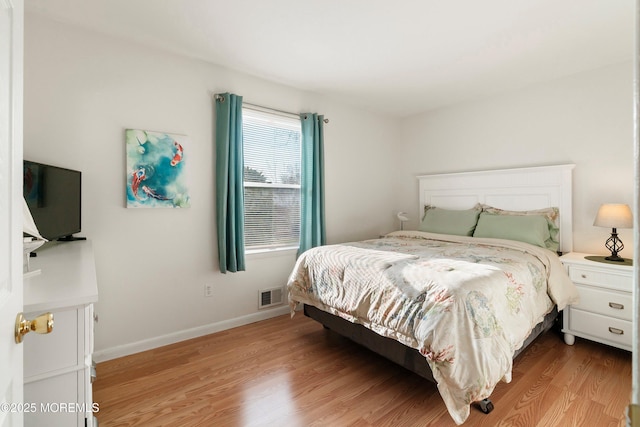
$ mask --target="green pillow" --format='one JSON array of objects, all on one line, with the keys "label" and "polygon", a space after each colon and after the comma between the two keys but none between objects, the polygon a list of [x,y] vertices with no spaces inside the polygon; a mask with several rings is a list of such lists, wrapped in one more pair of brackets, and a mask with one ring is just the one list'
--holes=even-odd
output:
[{"label": "green pillow", "polygon": [[545,248],[548,248],[551,240],[547,219],[543,216],[535,215],[502,215],[483,212],[479,217],[477,226],[473,235],[475,237],[484,237],[505,239],[519,241],[531,244]]},{"label": "green pillow", "polygon": [[524,211],[515,211],[502,209],[483,204],[480,205],[483,212],[502,215],[537,215],[545,217],[547,221],[550,235],[552,237],[546,243],[547,248],[553,251],[557,251],[559,247],[559,229],[557,224],[559,223],[559,210],[557,207],[553,207]]},{"label": "green pillow", "polygon": [[472,236],[474,232],[481,210],[477,209],[459,210],[453,210],[434,207],[430,206],[425,207],[426,212],[422,221],[419,227],[420,231],[443,234],[466,236]]}]

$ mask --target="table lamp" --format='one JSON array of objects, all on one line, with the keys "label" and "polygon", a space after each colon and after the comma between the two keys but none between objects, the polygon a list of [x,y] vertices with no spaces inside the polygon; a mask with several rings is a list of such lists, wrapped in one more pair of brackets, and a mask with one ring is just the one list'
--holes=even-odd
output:
[{"label": "table lamp", "polygon": [[605,245],[607,249],[611,252],[611,256],[605,257],[606,260],[620,262],[624,262],[624,258],[617,255],[624,247],[623,243],[619,238],[617,232],[617,228],[633,228],[633,217],[630,207],[626,204],[602,204],[599,209],[593,225],[595,226],[611,228],[611,236],[606,240]]},{"label": "table lamp", "polygon": [[403,223],[409,220],[408,215],[406,212],[398,212],[397,215],[397,217],[400,221],[400,226],[401,224],[400,230],[403,230]]}]

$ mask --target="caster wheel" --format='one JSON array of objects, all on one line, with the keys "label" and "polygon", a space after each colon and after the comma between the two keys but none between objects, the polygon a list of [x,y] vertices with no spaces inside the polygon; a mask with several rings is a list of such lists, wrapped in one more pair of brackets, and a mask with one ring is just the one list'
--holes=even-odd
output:
[{"label": "caster wheel", "polygon": [[491,412],[494,408],[494,406],[492,402],[488,398],[479,402],[480,408],[483,413],[487,414]]}]

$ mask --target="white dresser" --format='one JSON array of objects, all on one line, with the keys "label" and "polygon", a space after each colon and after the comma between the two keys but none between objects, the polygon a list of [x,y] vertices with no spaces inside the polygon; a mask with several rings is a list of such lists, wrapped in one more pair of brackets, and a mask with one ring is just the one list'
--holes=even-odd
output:
[{"label": "white dresser", "polygon": [[567,270],[571,279],[578,289],[580,296],[580,302],[565,309],[563,317],[563,330],[565,342],[570,345],[574,344],[576,336],[631,351],[632,339],[632,318],[633,314],[632,297],[633,267],[629,265],[599,262],[586,259],[589,254],[579,253],[569,253],[560,258]]},{"label": "white dresser", "polygon": [[58,243],[49,243],[37,251],[37,256],[30,259],[30,270],[41,269],[41,274],[24,279],[24,316],[30,320],[43,313],[50,312],[54,315],[53,331],[48,335],[27,334],[24,338],[24,403],[35,403],[36,411],[25,413],[25,427],[37,427],[46,426],[52,427],[91,426],[98,425],[93,415],[97,408],[93,406],[92,385],[93,368],[92,364],[94,319],[93,304],[99,300],[93,251],[90,240]]}]

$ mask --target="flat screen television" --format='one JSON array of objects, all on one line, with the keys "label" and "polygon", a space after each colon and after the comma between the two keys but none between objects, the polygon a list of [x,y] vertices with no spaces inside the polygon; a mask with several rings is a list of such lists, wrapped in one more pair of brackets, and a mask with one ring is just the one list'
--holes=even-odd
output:
[{"label": "flat screen television", "polygon": [[23,173],[23,194],[35,223],[41,235],[48,240],[55,240],[66,241],[82,239],[72,235],[81,231],[81,175],[80,171],[24,160]]}]

